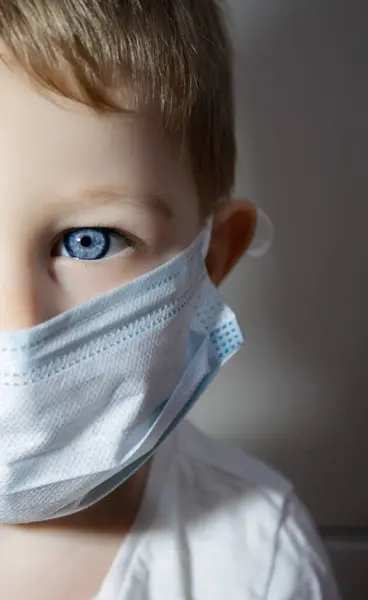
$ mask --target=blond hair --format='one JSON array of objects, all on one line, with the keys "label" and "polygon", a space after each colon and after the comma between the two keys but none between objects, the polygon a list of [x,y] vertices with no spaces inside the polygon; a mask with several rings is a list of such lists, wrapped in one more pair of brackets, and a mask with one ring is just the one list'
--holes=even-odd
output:
[{"label": "blond hair", "polygon": [[45,88],[86,104],[98,111],[119,111],[119,106],[113,101],[111,91],[130,84],[141,101],[151,102],[158,106],[164,129],[184,135],[199,195],[208,204],[230,194],[234,178],[235,148],[234,138],[231,51],[221,9],[215,0],[0,0],[0,38],[16,61],[31,77]]}]

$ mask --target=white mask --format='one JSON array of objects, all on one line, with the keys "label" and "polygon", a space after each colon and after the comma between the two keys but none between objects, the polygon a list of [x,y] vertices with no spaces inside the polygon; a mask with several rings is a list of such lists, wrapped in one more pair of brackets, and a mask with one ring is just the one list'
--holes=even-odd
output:
[{"label": "white mask", "polygon": [[224,361],[240,347],[243,338],[235,317],[209,279],[204,260],[210,232],[205,229],[189,248],[166,264],[117,290],[28,330],[0,333],[0,523],[22,523],[46,520],[77,512],[95,503],[127,479],[148,459],[176,424],[182,419]]}]

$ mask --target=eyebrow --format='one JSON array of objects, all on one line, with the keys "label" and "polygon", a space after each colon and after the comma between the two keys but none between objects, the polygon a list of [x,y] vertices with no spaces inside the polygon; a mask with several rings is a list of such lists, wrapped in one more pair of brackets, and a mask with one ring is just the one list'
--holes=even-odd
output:
[{"label": "eyebrow", "polygon": [[168,201],[163,193],[153,192],[139,192],[126,187],[120,188],[116,188],[108,186],[85,189],[80,191],[72,199],[66,198],[63,200],[69,202],[78,208],[86,206],[100,205],[122,203],[128,203],[133,205],[137,205],[154,212],[162,218],[166,220],[171,220],[174,215],[173,211]]}]

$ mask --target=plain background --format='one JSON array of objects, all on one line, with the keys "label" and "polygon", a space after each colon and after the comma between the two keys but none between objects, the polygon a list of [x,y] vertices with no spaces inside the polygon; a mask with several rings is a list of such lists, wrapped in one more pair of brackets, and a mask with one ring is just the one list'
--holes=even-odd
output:
[{"label": "plain background", "polygon": [[367,434],[368,418],[368,277],[368,176],[367,159],[368,137],[368,6],[356,0],[229,0],[226,6],[236,51],[237,132],[239,149],[236,195],[249,197],[269,214],[277,231],[273,249],[263,260],[245,258],[223,287],[223,293],[237,313],[247,336],[247,346],[227,365],[192,413],[192,419],[209,433],[234,442],[280,469],[291,479],[323,531],[347,600],[366,600],[368,596],[368,502]]}]

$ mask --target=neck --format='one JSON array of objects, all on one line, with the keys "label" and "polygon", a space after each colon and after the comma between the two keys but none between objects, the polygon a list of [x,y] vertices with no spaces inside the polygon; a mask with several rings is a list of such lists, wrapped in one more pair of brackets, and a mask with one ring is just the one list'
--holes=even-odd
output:
[{"label": "neck", "polygon": [[142,468],[119,487],[94,505],[84,510],[68,516],[43,522],[12,526],[23,530],[49,533],[58,531],[63,532],[71,531],[83,533],[98,533],[125,535],[129,532],[137,516],[143,497],[149,473],[151,463],[147,462]]}]

